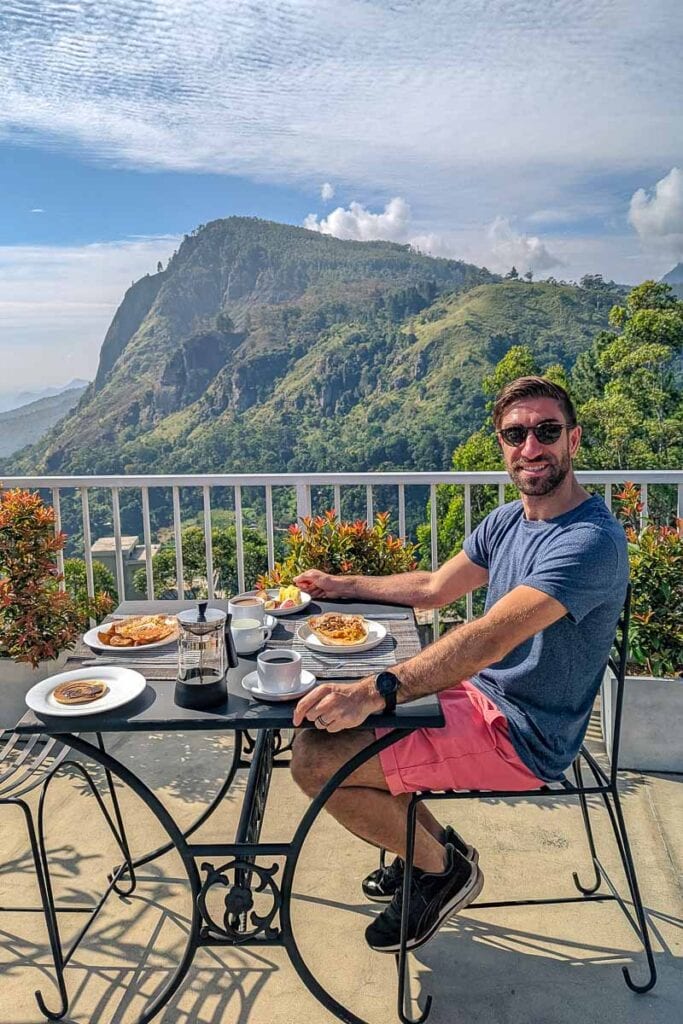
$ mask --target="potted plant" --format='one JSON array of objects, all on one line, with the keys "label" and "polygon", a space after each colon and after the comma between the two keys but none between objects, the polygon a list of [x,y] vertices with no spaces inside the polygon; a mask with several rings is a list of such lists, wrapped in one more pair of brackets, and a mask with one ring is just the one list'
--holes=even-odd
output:
[{"label": "potted plant", "polygon": [[90,616],[100,620],[113,605],[105,594],[98,594],[94,600],[76,601],[71,594],[60,589],[61,577],[57,569],[56,554],[64,548],[65,534],[55,532],[54,509],[45,506],[39,494],[16,489],[0,491],[0,729],[12,727],[25,711],[24,696],[28,689],[35,683],[59,670],[67,654],[85,627]]},{"label": "potted plant", "polygon": [[301,527],[296,524],[289,527],[287,542],[289,551],[283,563],[276,563],[272,572],[258,577],[257,586],[261,588],[290,584],[299,573],[308,568],[314,568],[334,574],[347,575],[351,574],[382,575],[410,571],[416,568],[415,554],[417,547],[392,536],[389,532],[389,513],[378,513],[372,527],[362,520],[351,522],[339,522],[333,509],[323,515],[303,518]]},{"label": "potted plant", "polygon": [[[683,615],[683,522],[679,520],[676,526],[657,526],[648,520],[641,526],[642,505],[636,486],[628,482],[617,497],[620,503],[617,513],[624,523],[628,544],[632,597],[629,636],[629,659],[625,683],[618,767],[640,770],[683,772]],[[613,674],[608,670],[603,681],[602,698],[603,735],[611,757],[616,690]]]}]

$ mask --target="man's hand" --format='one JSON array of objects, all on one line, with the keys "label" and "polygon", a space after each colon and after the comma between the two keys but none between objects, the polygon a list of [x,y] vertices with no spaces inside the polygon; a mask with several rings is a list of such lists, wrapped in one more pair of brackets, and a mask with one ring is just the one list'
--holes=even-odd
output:
[{"label": "man's hand", "polygon": [[294,579],[294,584],[313,597],[321,599],[331,599],[342,596],[340,578],[316,569],[307,569]]},{"label": "man's hand", "polygon": [[369,715],[384,710],[384,700],[376,690],[373,675],[352,684],[325,683],[316,687],[298,701],[293,718],[294,727],[298,727],[306,720],[314,722],[317,728],[331,732],[336,732],[360,726]]}]

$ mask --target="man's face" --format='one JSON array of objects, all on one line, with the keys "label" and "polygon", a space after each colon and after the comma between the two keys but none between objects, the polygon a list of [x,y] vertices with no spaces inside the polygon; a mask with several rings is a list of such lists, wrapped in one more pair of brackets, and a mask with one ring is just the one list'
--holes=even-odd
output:
[{"label": "man's face", "polygon": [[[530,496],[542,496],[550,493],[560,485],[571,469],[571,462],[580,444],[581,428],[577,426],[570,429],[563,429],[555,443],[543,444],[530,430],[524,440],[513,446],[506,444],[499,433],[499,438],[507,470],[520,492]],[[516,426],[533,427],[547,423],[566,424],[565,416],[560,404],[552,398],[530,398],[521,400],[506,410],[499,425],[498,430]]]}]

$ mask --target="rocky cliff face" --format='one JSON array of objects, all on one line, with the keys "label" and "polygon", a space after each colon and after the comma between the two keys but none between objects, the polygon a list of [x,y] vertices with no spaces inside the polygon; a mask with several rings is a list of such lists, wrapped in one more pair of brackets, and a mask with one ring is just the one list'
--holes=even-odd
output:
[{"label": "rocky cliff face", "polygon": [[[347,242],[298,228],[245,218],[211,222],[186,238],[164,272],[144,277],[128,289],[104,339],[96,378],[77,411],[62,422],[40,449],[26,455],[25,465],[53,470],[112,471],[124,465],[123,446],[197,405],[196,418],[244,413],[265,400],[304,354],[339,322],[380,317],[396,321],[408,310],[422,309],[435,296],[494,279],[487,272],[457,261],[435,260],[391,243]],[[345,360],[329,367],[321,355],[319,408],[326,417],[348,406],[348,394],[357,394],[363,367]]]}]

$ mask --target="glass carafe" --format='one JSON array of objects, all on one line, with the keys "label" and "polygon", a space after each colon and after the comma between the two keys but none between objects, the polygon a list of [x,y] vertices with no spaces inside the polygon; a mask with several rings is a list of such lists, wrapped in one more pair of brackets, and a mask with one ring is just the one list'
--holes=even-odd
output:
[{"label": "glass carafe", "polygon": [[226,672],[228,667],[225,635],[226,627],[226,613],[218,609],[207,607],[208,602],[202,600],[195,608],[180,612],[177,617],[180,627],[178,641],[178,667],[176,689],[176,702],[184,707],[200,709],[223,703],[227,700]]}]

